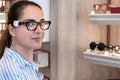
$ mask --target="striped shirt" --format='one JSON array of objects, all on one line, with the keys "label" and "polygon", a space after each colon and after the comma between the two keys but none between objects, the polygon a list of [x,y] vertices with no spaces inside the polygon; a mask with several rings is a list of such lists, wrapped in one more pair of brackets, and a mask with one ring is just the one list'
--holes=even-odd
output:
[{"label": "striped shirt", "polygon": [[3,56],[0,61],[0,80],[43,80],[43,76],[44,76],[42,73],[38,73],[37,68],[36,69],[34,62],[33,64],[32,58],[30,62],[28,62],[24,59],[15,51],[9,48],[5,48],[5,51]]}]

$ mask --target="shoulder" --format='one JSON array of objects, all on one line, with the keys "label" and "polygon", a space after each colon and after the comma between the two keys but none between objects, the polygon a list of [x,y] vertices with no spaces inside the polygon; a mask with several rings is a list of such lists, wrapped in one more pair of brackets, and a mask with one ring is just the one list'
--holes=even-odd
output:
[{"label": "shoulder", "polygon": [[0,70],[1,72],[8,73],[16,71],[16,72],[19,71],[19,65],[16,63],[18,62],[16,62],[11,58],[7,56],[3,56],[0,61]]},{"label": "shoulder", "polygon": [[10,58],[8,57],[3,57],[0,61],[0,76],[2,80],[18,80],[17,77],[18,76],[22,73],[21,72],[20,68],[16,62]]},{"label": "shoulder", "polygon": [[0,68],[4,68],[5,70],[5,68],[9,69],[10,67],[10,69],[18,67],[18,65],[16,61],[8,56],[3,56],[0,61]]}]

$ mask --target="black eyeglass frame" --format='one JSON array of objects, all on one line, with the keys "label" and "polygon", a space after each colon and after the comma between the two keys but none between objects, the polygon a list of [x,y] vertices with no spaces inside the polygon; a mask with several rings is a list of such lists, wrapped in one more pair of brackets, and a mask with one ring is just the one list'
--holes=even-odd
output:
[{"label": "black eyeglass frame", "polygon": [[[39,22],[34,21],[36,20],[31,19],[27,19],[22,22],[18,21],[17,20],[13,21],[13,26],[16,27],[20,26],[21,25],[25,25],[27,29],[27,30],[31,31],[35,31],[39,25],[41,29],[44,30],[48,30],[50,26],[51,22],[52,21],[46,21],[43,19]],[[28,23],[30,23],[30,21],[26,21],[28,20],[32,20],[31,23],[34,23],[32,22],[37,23],[35,28],[31,30],[29,28],[27,24]],[[48,24],[48,27],[44,29],[45,28],[42,28],[42,23],[45,23],[43,25],[46,24]]]},{"label": "black eyeglass frame", "polygon": [[91,42],[90,45],[89,45],[91,50],[95,50],[96,48],[100,51],[104,51],[107,46],[103,43],[101,42],[98,44],[94,42]]}]

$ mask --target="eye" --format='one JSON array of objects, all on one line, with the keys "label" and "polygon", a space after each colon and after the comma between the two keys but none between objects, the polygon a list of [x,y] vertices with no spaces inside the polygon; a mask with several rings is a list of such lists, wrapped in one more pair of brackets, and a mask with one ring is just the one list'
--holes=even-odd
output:
[{"label": "eye", "polygon": [[35,22],[25,22],[25,25],[28,27],[34,26],[35,24]]},{"label": "eye", "polygon": [[29,20],[25,22],[24,22],[27,27],[31,27],[36,25],[36,22],[33,20]]},{"label": "eye", "polygon": [[41,22],[41,26],[44,26],[44,22]]},{"label": "eye", "polygon": [[46,21],[42,21],[41,24],[41,26],[44,26],[50,24]]}]

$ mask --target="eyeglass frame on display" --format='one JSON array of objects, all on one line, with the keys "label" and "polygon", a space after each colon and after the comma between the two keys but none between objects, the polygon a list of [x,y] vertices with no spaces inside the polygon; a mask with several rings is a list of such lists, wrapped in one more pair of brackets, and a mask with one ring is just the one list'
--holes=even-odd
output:
[{"label": "eyeglass frame on display", "polygon": [[[108,6],[109,8],[108,4],[95,4],[93,6],[95,13],[106,13],[107,10],[108,12]],[[104,10],[103,7],[105,5],[106,8]],[[98,9],[96,9],[96,6],[98,6]]]}]

